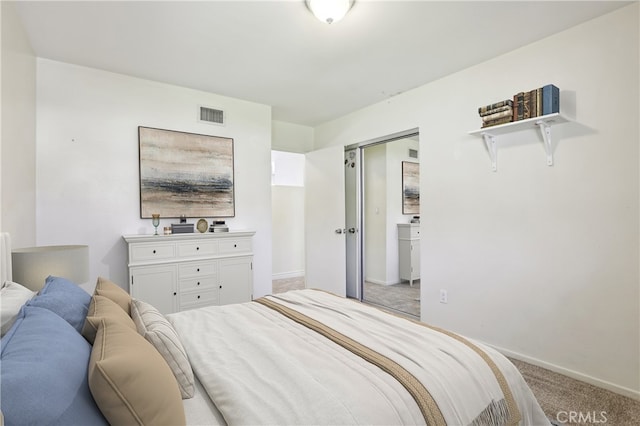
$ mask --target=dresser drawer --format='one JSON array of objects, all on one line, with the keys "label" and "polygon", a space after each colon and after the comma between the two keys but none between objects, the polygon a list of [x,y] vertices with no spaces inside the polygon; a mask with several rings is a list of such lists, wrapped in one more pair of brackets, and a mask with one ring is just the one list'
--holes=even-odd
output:
[{"label": "dresser drawer", "polygon": [[187,306],[195,304],[210,305],[214,305],[218,303],[218,292],[216,288],[212,289],[208,289],[200,291],[192,291],[180,293],[180,302],[181,310],[183,306]]},{"label": "dresser drawer", "polygon": [[200,262],[191,262],[179,265],[179,276],[182,280],[183,277],[199,277],[208,275],[212,275],[216,274],[217,270],[217,261],[204,261]]},{"label": "dresser drawer", "polygon": [[217,306],[217,301],[216,303],[206,302],[197,302],[195,303],[189,303],[181,304],[179,310],[182,311],[201,308],[209,306]]},{"label": "dresser drawer", "polygon": [[130,262],[147,261],[157,259],[159,260],[164,259],[169,259],[175,257],[175,244],[135,244],[130,247]]},{"label": "dresser drawer", "polygon": [[202,256],[213,255],[217,254],[218,250],[218,243],[214,241],[198,241],[196,242],[182,242],[178,244],[178,255],[180,258]]},{"label": "dresser drawer", "polygon": [[249,239],[239,238],[241,239],[232,239],[220,241],[219,246],[220,254],[246,253],[250,253],[252,249],[251,240]]},{"label": "dresser drawer", "polygon": [[179,288],[181,292],[201,289],[205,290],[210,289],[215,289],[217,281],[217,276],[213,276],[195,277],[190,278],[186,278],[180,279],[179,284]]}]

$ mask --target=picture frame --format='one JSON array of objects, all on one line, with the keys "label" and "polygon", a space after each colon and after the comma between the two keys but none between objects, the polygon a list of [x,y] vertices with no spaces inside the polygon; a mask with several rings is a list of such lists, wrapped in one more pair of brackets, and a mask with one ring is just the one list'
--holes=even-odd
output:
[{"label": "picture frame", "polygon": [[195,217],[235,217],[234,157],[234,142],[232,138],[214,136],[138,126],[139,150],[140,190],[140,218],[151,218],[154,213],[164,218]]},{"label": "picture frame", "polygon": [[416,214],[420,214],[420,194],[419,163],[406,161],[402,161],[402,214],[407,215]]}]

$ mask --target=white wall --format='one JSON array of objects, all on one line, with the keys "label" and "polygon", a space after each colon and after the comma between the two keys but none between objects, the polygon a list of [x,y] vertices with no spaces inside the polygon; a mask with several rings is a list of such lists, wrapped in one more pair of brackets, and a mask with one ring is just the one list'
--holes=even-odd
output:
[{"label": "white wall", "polygon": [[[513,355],[640,399],[639,188],[639,18],[638,2],[617,11],[315,128],[316,147],[353,144],[416,127],[420,127],[422,320],[485,341]],[[492,173],[489,158],[481,140],[466,133],[481,126],[476,108],[552,82],[561,89],[561,109],[571,114],[576,121],[553,128],[555,165],[548,168],[539,135],[532,131],[516,134],[504,140],[498,154],[498,172]],[[438,289],[448,289],[449,304],[438,304]]]},{"label": "white wall", "polygon": [[289,152],[277,151],[273,150],[271,153],[271,160],[272,174],[271,181],[272,185],[281,186],[289,186],[304,187],[304,174],[305,158],[304,154]]},{"label": "white wall", "polygon": [[304,216],[304,187],[276,185],[272,187],[272,208],[273,256],[272,279],[279,279],[305,276],[304,228],[305,224]]},{"label": "white wall", "polygon": [[305,194],[304,181],[304,175],[305,155],[296,153],[272,151],[272,165],[274,173],[272,177],[272,242],[273,279],[278,279],[304,276],[305,267],[304,232],[305,225],[304,198]]},{"label": "white wall", "polygon": [[314,137],[313,128],[306,126],[274,120],[272,123],[272,148],[275,150],[288,152],[301,153],[310,152],[313,148],[313,143]]},{"label": "white wall", "polygon": [[36,236],[36,226],[35,213],[36,197],[35,140],[36,62],[35,57],[15,9],[13,2],[0,2],[1,16],[1,103],[0,184],[0,230],[11,233],[13,247],[35,246]]},{"label": "white wall", "polygon": [[[92,278],[102,275],[127,288],[127,248],[121,236],[125,234],[150,233],[154,230],[149,219],[140,220],[139,197],[138,126],[144,126],[234,138],[235,217],[226,219],[230,229],[251,229],[256,231],[254,238],[254,298],[271,292],[271,188],[270,183],[271,107],[212,94],[38,58],[37,91],[37,210],[38,244],[88,244],[90,248],[90,274]],[[227,111],[228,122],[222,127],[196,121],[198,105],[215,105]],[[159,227],[167,225],[176,219],[164,219]]]}]

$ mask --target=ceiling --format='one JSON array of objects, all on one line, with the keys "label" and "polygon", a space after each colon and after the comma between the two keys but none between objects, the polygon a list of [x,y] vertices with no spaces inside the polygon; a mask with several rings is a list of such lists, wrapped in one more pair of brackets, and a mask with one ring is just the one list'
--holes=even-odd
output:
[{"label": "ceiling", "polygon": [[340,22],[328,25],[316,20],[307,9],[303,0],[234,1],[122,1],[18,2],[16,6],[36,56],[105,70],[205,91],[272,106],[273,119],[310,126],[314,126],[484,61],[631,3],[612,1],[528,1],[522,2],[357,0],[349,14]]}]

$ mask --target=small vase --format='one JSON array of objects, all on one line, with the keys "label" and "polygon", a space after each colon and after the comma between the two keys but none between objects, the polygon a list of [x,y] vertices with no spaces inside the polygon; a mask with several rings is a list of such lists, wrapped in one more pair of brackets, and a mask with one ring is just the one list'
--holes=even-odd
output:
[{"label": "small vase", "polygon": [[155,229],[155,231],[154,235],[158,235],[157,229],[160,223],[160,215],[158,214],[152,214],[152,223]]}]

